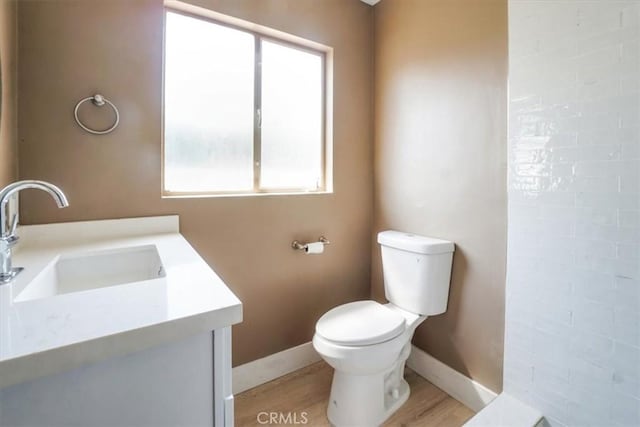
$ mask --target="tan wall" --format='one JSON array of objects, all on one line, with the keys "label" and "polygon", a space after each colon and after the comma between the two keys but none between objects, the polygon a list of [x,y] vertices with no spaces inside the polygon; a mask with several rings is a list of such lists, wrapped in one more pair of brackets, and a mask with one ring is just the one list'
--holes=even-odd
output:
[{"label": "tan wall", "polygon": [[[370,287],[370,232],[372,224],[372,9],[357,0],[199,0],[197,4],[334,47],[335,68],[334,179],[335,193],[330,195],[173,199],[161,199],[161,116],[163,8],[161,0],[72,0],[62,1],[32,0],[19,3],[20,66],[19,89],[20,178],[37,178],[55,182],[66,192],[71,207],[59,211],[48,198],[34,191],[21,197],[23,223],[38,223],[179,213],[182,233],[227,282],[244,303],[244,323],[234,328],[234,365],[240,364],[310,340],[318,317],[333,306],[368,296]],[[76,127],[71,113],[77,100],[99,91],[120,107],[121,124],[115,133],[105,136],[91,136]],[[323,256],[305,256],[289,248],[292,239],[314,239],[323,234],[331,240],[331,246]]]},{"label": "tan wall", "polygon": [[17,82],[16,76],[17,64],[17,9],[15,0],[0,0],[0,90],[2,95],[0,101],[0,188],[15,180],[17,173]]},{"label": "tan wall", "polygon": [[[506,238],[506,152],[507,46],[507,0],[383,0],[375,9],[375,185],[374,232],[386,229],[395,229],[453,240],[456,245],[448,311],[443,315],[428,319],[416,332],[414,343],[445,363],[496,391],[502,388],[502,375]],[[373,298],[384,298],[378,247],[374,244],[372,270]]]}]

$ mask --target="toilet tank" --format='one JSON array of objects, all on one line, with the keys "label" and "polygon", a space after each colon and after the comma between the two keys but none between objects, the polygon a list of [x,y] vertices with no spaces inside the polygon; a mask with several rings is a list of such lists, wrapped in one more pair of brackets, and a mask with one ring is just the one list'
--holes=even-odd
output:
[{"label": "toilet tank", "polygon": [[389,302],[407,311],[426,316],[444,313],[447,308],[454,244],[449,241],[395,231],[383,231],[378,234],[378,242],[381,246],[384,281],[385,295]]}]

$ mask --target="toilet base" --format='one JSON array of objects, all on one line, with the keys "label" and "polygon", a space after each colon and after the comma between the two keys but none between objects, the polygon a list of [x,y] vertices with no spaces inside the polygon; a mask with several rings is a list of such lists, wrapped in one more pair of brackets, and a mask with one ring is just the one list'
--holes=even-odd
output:
[{"label": "toilet base", "polygon": [[327,416],[332,425],[336,427],[370,427],[379,426],[403,405],[409,397],[410,389],[408,383],[403,378],[405,362],[399,362],[389,371],[371,375],[357,375],[349,374],[336,370],[334,373],[330,397],[327,412]]}]

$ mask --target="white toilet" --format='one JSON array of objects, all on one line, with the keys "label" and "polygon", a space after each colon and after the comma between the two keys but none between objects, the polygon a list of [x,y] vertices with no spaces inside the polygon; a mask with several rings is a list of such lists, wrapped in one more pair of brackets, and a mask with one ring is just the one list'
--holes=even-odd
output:
[{"label": "white toilet", "polygon": [[335,369],[327,413],[330,422],[336,427],[368,427],[379,426],[397,410],[409,397],[409,387],[403,376],[404,366],[411,349],[411,339],[416,328],[427,316],[440,314],[446,311],[447,306],[454,244],[448,241],[394,231],[386,231],[378,233],[378,242],[381,246],[385,294],[390,303],[384,305],[370,300],[353,302],[331,309],[318,320],[313,341],[314,347],[327,363]]}]

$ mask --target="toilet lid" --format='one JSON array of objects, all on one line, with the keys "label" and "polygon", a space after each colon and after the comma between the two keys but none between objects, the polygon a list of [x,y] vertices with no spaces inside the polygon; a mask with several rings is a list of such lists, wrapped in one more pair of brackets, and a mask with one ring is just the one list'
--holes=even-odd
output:
[{"label": "toilet lid", "polygon": [[369,345],[384,342],[397,336],[405,329],[405,318],[400,314],[374,301],[359,301],[339,306],[330,310],[319,319],[316,325],[316,333],[328,340],[340,345]]}]

